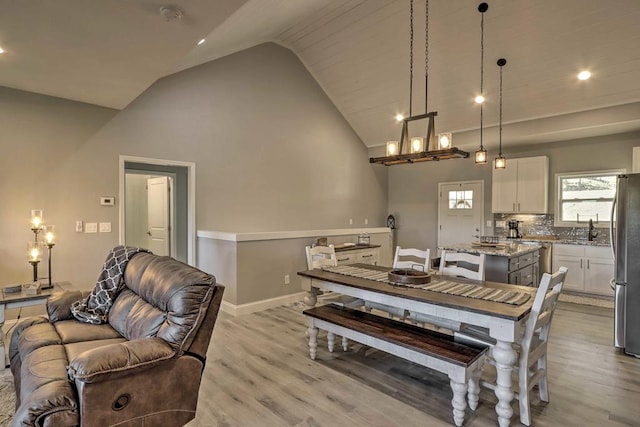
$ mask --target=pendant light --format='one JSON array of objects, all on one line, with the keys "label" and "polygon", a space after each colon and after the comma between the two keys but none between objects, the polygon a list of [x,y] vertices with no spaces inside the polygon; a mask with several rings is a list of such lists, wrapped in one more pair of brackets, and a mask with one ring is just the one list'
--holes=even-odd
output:
[{"label": "pendant light", "polygon": [[506,158],[502,154],[501,148],[502,136],[502,114],[503,82],[503,66],[506,65],[506,58],[501,58],[496,62],[500,69],[499,90],[499,155],[495,158],[494,167],[496,169],[502,169],[506,168]]},{"label": "pendant light", "polygon": [[487,152],[483,145],[483,114],[484,94],[483,90],[484,52],[484,14],[488,9],[488,3],[479,3],[478,10],[481,14],[481,55],[480,78],[480,93],[476,98],[476,102],[480,104],[480,148],[475,153],[475,164],[487,164]]},{"label": "pendant light", "polygon": [[[451,134],[446,138],[439,138],[440,143],[436,142],[435,129],[435,123],[436,111],[429,112],[427,103],[428,97],[428,79],[429,9],[429,0],[425,0],[425,65],[424,69],[425,89],[425,96],[424,113],[413,116],[412,108],[413,100],[413,61],[414,39],[414,1],[410,0],[410,40],[409,99],[409,117],[396,116],[398,120],[403,122],[400,140],[387,142],[386,157],[369,158],[370,163],[382,164],[387,166],[391,165],[469,157],[469,153],[451,146]],[[409,137],[409,122],[427,119],[426,137]]]}]

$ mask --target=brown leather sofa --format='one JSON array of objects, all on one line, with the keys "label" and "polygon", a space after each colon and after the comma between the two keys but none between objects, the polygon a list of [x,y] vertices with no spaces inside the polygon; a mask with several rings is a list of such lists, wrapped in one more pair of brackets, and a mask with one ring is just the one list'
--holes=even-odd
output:
[{"label": "brown leather sofa", "polygon": [[125,285],[116,297],[109,313],[107,324],[95,325],[80,322],[74,319],[70,311],[70,304],[89,293],[71,292],[55,294],[47,301],[48,319],[42,316],[25,319],[16,326],[10,344],[10,362],[17,393],[17,407],[12,426],[44,426],[48,427],[87,426],[182,426],[195,417],[197,398],[208,347],[225,288],[216,284],[213,276],[168,257],[161,257],[146,253],[138,253],[131,258],[125,270],[124,279]]}]

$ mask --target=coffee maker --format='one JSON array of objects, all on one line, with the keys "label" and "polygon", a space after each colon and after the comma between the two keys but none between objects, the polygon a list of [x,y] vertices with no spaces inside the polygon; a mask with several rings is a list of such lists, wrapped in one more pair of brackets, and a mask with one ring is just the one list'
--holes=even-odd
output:
[{"label": "coffee maker", "polygon": [[507,224],[508,224],[507,238],[515,239],[518,238],[522,238],[522,233],[521,235],[519,228],[519,224],[523,221],[512,220],[508,220]]}]

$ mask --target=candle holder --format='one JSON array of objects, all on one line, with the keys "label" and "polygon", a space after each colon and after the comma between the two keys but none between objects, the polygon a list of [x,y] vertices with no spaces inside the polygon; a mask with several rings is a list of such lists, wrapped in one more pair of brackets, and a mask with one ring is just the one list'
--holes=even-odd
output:
[{"label": "candle holder", "polygon": [[43,221],[43,209],[32,209],[31,212],[31,229],[34,233],[34,242],[38,242],[38,234],[42,231],[44,222]]},{"label": "candle holder", "polygon": [[53,288],[52,277],[52,249],[55,245],[54,241],[55,239],[55,225],[48,225],[44,227],[44,233],[45,245],[47,246],[48,258],[48,281],[47,285],[42,287],[42,289],[49,289]]},{"label": "candle holder", "polygon": [[33,271],[33,282],[38,282],[38,265],[41,259],[41,247],[40,243],[36,241],[37,242],[28,242],[27,251],[28,258],[28,262],[32,265]]}]

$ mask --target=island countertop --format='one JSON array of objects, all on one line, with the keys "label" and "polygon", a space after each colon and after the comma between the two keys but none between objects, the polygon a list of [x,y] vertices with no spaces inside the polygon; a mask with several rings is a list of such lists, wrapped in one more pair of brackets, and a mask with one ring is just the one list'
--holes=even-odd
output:
[{"label": "island countertop", "polygon": [[510,243],[502,243],[495,246],[482,246],[469,243],[462,243],[460,244],[455,244],[439,246],[439,249],[443,250],[460,252],[464,252],[472,254],[482,254],[506,257],[512,257],[522,255],[531,252],[539,250],[541,246],[538,244]]}]

